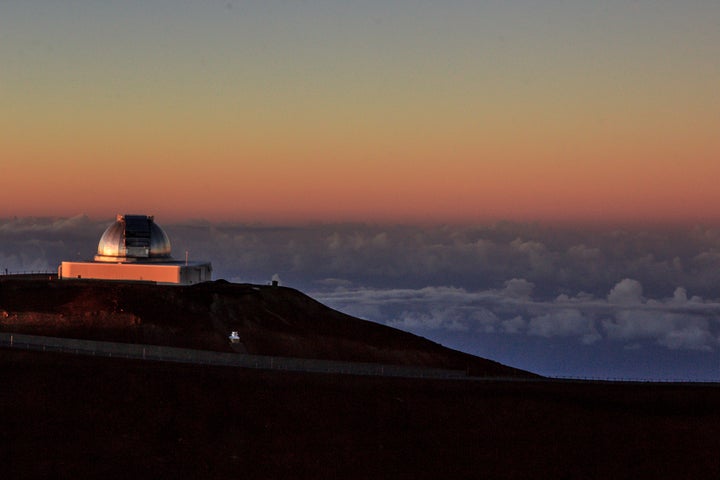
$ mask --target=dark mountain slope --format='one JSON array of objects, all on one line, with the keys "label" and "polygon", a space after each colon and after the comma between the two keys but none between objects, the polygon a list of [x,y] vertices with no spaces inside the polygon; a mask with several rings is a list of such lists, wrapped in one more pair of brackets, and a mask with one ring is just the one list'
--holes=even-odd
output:
[{"label": "dark mountain slope", "polygon": [[[0,282],[0,331],[111,341],[154,344],[222,351],[239,351],[255,354],[423,366],[439,368],[466,369],[473,375],[502,376],[532,376],[532,374],[447,348],[418,336],[379,324],[355,318],[329,308],[296,290],[290,288],[228,283],[222,280],[191,286],[167,286],[139,283],[35,279],[27,280],[5,277]],[[240,332],[241,344],[231,345],[227,337],[232,330]]]},{"label": "dark mountain slope", "polygon": [[476,382],[309,374],[141,361],[0,349],[0,458],[3,479],[151,478],[306,479],[584,479],[720,479],[717,445],[720,434],[720,389],[710,385],[598,384],[579,382]]},{"label": "dark mountain slope", "polygon": [[[720,436],[720,392],[717,385],[702,385],[542,381],[462,381],[304,373],[96,357],[2,348],[0,357],[0,459],[4,478],[260,478],[339,478],[638,479],[719,478],[717,440]],[[396,360],[400,362],[467,362],[474,367],[507,373],[507,367],[449,350],[419,337],[334,312],[295,290],[218,282],[185,288],[135,284],[10,280],[0,277],[0,328],[38,333],[145,342],[155,339],[166,344],[228,350],[226,328],[240,329],[247,350],[275,354],[310,352],[323,355]]]}]

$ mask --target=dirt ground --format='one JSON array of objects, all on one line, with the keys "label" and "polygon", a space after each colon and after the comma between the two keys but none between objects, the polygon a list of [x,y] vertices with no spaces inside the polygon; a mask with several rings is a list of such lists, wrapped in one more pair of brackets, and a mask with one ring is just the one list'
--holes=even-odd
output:
[{"label": "dirt ground", "polygon": [[437,381],[255,371],[231,368],[183,365],[0,349],[0,462],[3,478],[315,478],[328,478],[641,479],[720,478],[720,387],[692,385],[546,383],[533,381],[499,382]]},{"label": "dirt ground", "polygon": [[229,283],[221,280],[186,287],[125,282],[73,281],[40,278],[18,279],[11,276],[0,278],[0,331],[117,342],[138,343],[232,352],[228,337],[232,330],[239,333],[243,353],[291,357],[418,366],[464,370],[478,376],[532,377],[536,375],[491,361],[450,349],[421,337],[387,326],[353,317],[334,310],[291,288]]}]

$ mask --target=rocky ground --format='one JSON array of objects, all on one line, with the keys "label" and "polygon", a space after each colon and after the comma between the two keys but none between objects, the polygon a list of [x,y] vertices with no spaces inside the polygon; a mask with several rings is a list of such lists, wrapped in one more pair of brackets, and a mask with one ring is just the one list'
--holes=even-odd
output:
[{"label": "rocky ground", "polygon": [[227,331],[238,330],[247,350],[253,353],[369,361],[469,369],[475,374],[513,376],[511,381],[424,380],[265,371],[0,349],[0,478],[336,478],[639,479],[720,478],[720,387],[713,385],[629,384],[545,381],[529,373],[444,348],[425,339],[330,310],[295,290],[216,282],[190,287],[161,287],[153,285],[95,282],[21,281],[0,280],[0,329],[38,334],[228,350]]},{"label": "rocky ground", "polygon": [[[74,281],[47,279],[14,280],[10,277],[0,277],[0,331],[86,339],[163,345],[221,351],[242,349],[243,353],[434,367],[466,370],[474,375],[493,376],[534,376],[529,373],[447,348],[418,336],[372,322],[361,320],[331,309],[296,290],[290,288],[227,283],[223,280],[186,287],[122,282]],[[232,345],[227,339],[231,331],[238,331],[242,345]]]},{"label": "rocky ground", "polygon": [[719,478],[720,474],[720,388],[707,386],[587,384],[581,383],[440,381],[272,372],[88,357],[0,349],[0,460],[5,478],[340,478],[639,479]]}]

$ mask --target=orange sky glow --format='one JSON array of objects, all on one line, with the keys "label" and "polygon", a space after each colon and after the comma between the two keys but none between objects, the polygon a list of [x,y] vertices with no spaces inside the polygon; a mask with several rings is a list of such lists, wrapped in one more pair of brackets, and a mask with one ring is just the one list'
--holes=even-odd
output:
[{"label": "orange sky glow", "polygon": [[169,1],[152,6],[102,7],[90,3],[80,10],[68,2],[11,2],[0,6],[0,60],[5,67],[0,74],[0,217],[88,215],[105,219],[119,212],[152,213],[165,219],[204,218],[210,220],[278,222],[285,221],[470,222],[497,220],[568,222],[720,222],[720,190],[715,185],[720,175],[720,46],[719,7],[713,2],[688,2],[681,10],[670,2],[639,1],[631,7],[620,2],[601,9],[594,1],[568,6],[453,2],[450,8],[420,7],[409,17],[400,6],[346,6],[340,2],[309,2],[306,11],[278,3],[242,8],[238,5],[172,8]]}]

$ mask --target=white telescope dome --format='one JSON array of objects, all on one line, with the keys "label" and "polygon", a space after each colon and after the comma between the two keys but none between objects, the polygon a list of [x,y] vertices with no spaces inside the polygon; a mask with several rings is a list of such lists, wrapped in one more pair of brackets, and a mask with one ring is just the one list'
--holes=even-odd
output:
[{"label": "white telescope dome", "polygon": [[167,235],[160,226],[154,223],[154,217],[145,215],[118,215],[116,221],[105,230],[99,242],[95,261],[106,262],[136,262],[159,261],[171,259],[171,244]]}]

